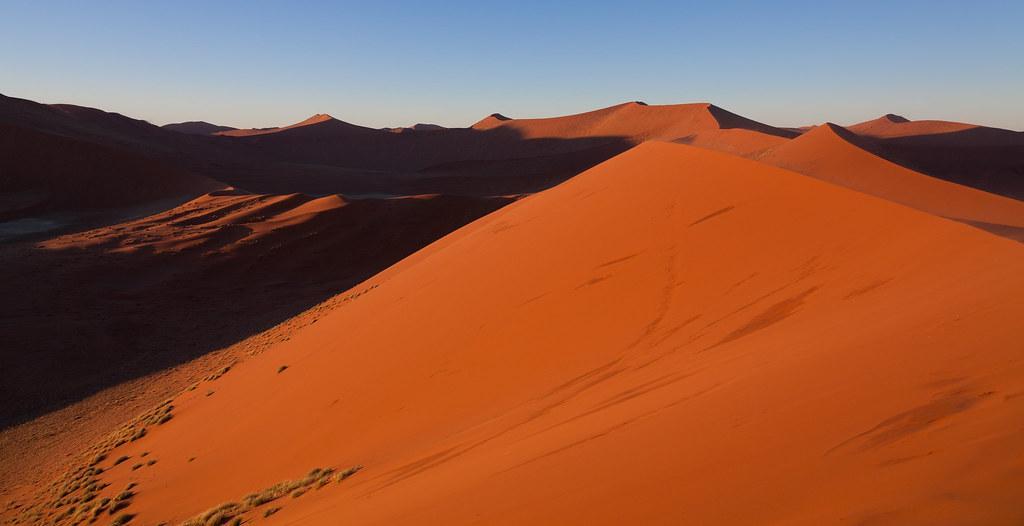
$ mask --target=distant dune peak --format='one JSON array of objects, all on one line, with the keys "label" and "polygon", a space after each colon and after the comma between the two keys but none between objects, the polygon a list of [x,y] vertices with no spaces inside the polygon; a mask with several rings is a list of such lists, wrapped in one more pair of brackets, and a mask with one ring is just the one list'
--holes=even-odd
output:
[{"label": "distant dune peak", "polygon": [[307,125],[316,124],[329,121],[337,120],[332,116],[328,114],[324,113],[318,113],[296,124],[299,125]]},{"label": "distant dune peak", "polygon": [[900,115],[889,113],[884,115],[880,118],[894,123],[903,123],[910,122],[910,120]]},{"label": "distant dune peak", "polygon": [[494,127],[506,121],[511,121],[512,119],[499,113],[493,113],[489,115],[473,124],[471,128],[477,129]]},{"label": "distant dune peak", "polygon": [[212,135],[220,132],[236,130],[234,127],[222,126],[203,121],[186,121],[188,122],[173,123],[162,126],[162,128],[182,133],[197,135]]}]

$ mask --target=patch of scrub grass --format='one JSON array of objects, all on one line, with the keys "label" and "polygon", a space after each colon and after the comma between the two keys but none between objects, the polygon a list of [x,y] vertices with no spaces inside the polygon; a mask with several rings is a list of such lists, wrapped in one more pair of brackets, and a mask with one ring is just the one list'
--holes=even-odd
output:
[{"label": "patch of scrub grass", "polygon": [[131,500],[122,500],[118,501],[114,501],[111,505],[109,509],[109,514],[113,515],[119,511],[126,508],[131,505]]},{"label": "patch of scrub grass", "polygon": [[360,465],[356,465],[345,470],[337,474],[335,478],[336,482],[341,482],[354,475],[364,467]]},{"label": "patch of scrub grass", "polygon": [[[265,489],[245,496],[238,502],[228,502],[206,511],[184,522],[181,526],[222,526],[237,518],[241,515],[258,507],[288,495],[297,498],[314,486],[319,486],[323,480],[329,481],[336,471],[332,468],[317,468],[310,471],[304,478],[300,479],[281,482]],[[270,508],[264,512],[264,517],[268,517],[281,508]]]},{"label": "patch of scrub grass", "polygon": [[125,455],[123,455],[114,461],[113,466],[116,466],[130,459],[132,457]]},{"label": "patch of scrub grass", "polygon": [[218,379],[225,374],[231,370],[232,366],[233,365],[229,365],[224,367],[216,372],[204,378],[205,381],[214,381]]},{"label": "patch of scrub grass", "polygon": [[122,513],[121,515],[117,516],[111,524],[113,526],[121,526],[131,521],[135,516],[135,515],[127,513]]},{"label": "patch of scrub grass", "polygon": [[277,373],[281,373],[286,370],[287,370],[289,366],[287,365],[282,365],[278,367],[277,372]]}]

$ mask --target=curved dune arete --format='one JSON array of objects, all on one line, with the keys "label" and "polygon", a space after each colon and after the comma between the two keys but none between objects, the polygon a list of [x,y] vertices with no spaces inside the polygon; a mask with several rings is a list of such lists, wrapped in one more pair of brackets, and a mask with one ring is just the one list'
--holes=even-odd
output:
[{"label": "curved dune arete", "polygon": [[768,165],[682,145],[651,142],[624,153],[550,190],[522,200],[458,230],[360,285],[304,314],[305,322],[289,339],[178,396],[121,433],[125,443],[94,459],[94,468],[68,477],[93,490],[57,485],[66,502],[87,491],[134,518],[138,524],[221,523],[237,516],[252,524],[856,524],[1019,523],[1024,517],[1024,365],[1019,320],[1024,308],[1024,246],[970,227]]},{"label": "curved dune arete", "polygon": [[1012,238],[1024,239],[1024,202],[978,190],[918,173],[877,156],[861,147],[866,140],[835,124],[826,123],[759,156],[759,160],[839,185],[906,205],[925,212],[975,225]]}]

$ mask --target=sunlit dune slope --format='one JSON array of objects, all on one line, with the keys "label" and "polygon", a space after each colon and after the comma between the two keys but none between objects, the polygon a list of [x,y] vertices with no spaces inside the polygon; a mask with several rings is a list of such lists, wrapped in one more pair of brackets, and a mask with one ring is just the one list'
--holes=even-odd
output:
[{"label": "sunlit dune slope", "polygon": [[[1015,524],[1024,518],[1024,365],[1019,320],[1024,308],[1024,247],[967,226],[768,165],[682,145],[651,142],[616,157],[553,189],[512,204],[459,230],[305,315],[309,324],[278,345],[173,400],[173,418],[100,461],[106,497],[137,481],[129,511],[139,523],[173,523],[283,481],[301,478],[313,467],[365,467],[347,480],[259,506],[245,515],[246,522],[273,524],[709,524],[942,523]],[[144,451],[156,463],[131,470]],[[132,459],[112,467],[121,454]]]},{"label": "sunlit dune slope", "polygon": [[992,194],[918,173],[881,158],[861,147],[871,147],[871,143],[834,124],[826,123],[773,149],[758,158],[763,161],[862,192],[880,197],[940,216],[974,224],[1018,238],[1024,236],[1024,202]]}]

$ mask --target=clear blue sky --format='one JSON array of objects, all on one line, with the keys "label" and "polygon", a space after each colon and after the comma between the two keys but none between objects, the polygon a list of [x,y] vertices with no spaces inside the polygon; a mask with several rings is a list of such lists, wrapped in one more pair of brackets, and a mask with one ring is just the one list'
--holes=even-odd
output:
[{"label": "clear blue sky", "polygon": [[892,111],[913,118],[938,118],[1024,129],[1024,0],[988,1],[627,2],[475,1],[432,2],[224,1],[97,0],[93,1],[0,0],[0,93],[46,102],[66,102],[98,107],[159,123],[197,119],[241,127],[289,124],[321,111],[354,123],[378,127],[430,122],[459,127],[495,111],[516,117],[563,115],[632,100],[660,103],[708,101],[755,119],[778,125],[801,125],[828,120],[846,125]]}]

